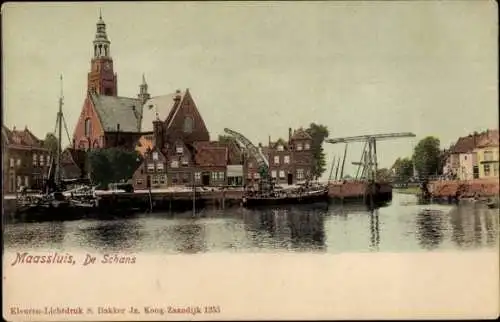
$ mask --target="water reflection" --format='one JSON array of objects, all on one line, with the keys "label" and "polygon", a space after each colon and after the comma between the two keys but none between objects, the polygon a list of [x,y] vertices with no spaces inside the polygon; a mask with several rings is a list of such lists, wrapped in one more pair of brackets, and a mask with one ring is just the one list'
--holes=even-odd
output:
[{"label": "water reflection", "polygon": [[443,214],[441,211],[433,210],[423,210],[417,214],[416,225],[416,235],[419,242],[422,247],[430,250],[438,248],[443,240]]},{"label": "water reflection", "polygon": [[60,249],[65,237],[65,226],[63,222],[55,222],[51,223],[47,222],[45,223],[39,223],[35,225],[31,223],[18,223],[6,226],[3,233],[5,246],[14,245],[21,247],[32,246],[39,247],[48,247]]},{"label": "water reflection", "polygon": [[379,251],[380,237],[379,214],[378,210],[374,210],[370,211],[370,243],[370,247],[372,250]]},{"label": "water reflection", "polygon": [[90,246],[91,248],[102,249],[113,251],[130,251],[135,248],[142,238],[141,227],[137,221],[129,220],[119,220],[115,221],[95,221],[90,225],[81,229],[79,234],[84,244]]},{"label": "water reflection", "polygon": [[477,205],[469,205],[467,206],[455,207],[449,214],[452,233],[452,241],[461,248],[477,248],[485,245],[490,247],[497,246],[499,222],[498,210],[493,209],[489,209],[483,206]]},{"label": "water reflection", "polygon": [[497,210],[476,206],[450,206],[406,204],[395,202],[389,206],[370,211],[364,206],[349,205],[329,207],[318,205],[271,208],[257,210],[239,209],[229,209],[222,211],[206,209],[201,212],[174,215],[164,214],[148,214],[135,218],[103,221],[89,220],[37,223],[13,223],[5,225],[4,238],[6,249],[14,250],[43,248],[52,250],[79,251],[187,253],[214,252],[254,252],[297,251],[337,253],[346,252],[387,251],[391,252],[448,249],[489,248],[498,247],[499,216]]},{"label": "water reflection", "polygon": [[203,252],[207,250],[207,246],[205,240],[205,231],[204,227],[199,224],[195,222],[190,222],[180,225],[176,225],[166,230],[171,234],[170,238],[174,241],[176,251],[186,253],[194,253]]}]

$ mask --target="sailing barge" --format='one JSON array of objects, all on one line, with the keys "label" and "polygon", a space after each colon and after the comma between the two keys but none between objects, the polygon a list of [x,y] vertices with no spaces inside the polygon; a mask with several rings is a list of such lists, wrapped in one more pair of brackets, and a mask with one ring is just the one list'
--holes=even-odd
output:
[{"label": "sailing barge", "polygon": [[247,192],[244,196],[242,202],[244,207],[250,208],[253,207],[290,204],[299,204],[328,203],[328,186],[319,185],[317,186],[303,186],[297,189],[291,190],[286,190],[274,189],[270,191],[262,192]]}]

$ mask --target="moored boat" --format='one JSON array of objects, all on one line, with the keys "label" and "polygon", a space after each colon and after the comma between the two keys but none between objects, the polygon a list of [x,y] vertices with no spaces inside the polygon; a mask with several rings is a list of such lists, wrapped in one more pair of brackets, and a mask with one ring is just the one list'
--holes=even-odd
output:
[{"label": "moored boat", "polygon": [[265,193],[248,193],[243,196],[243,206],[248,207],[253,207],[275,205],[282,205],[286,204],[290,205],[295,204],[308,204],[324,202],[328,202],[328,187],[317,187],[319,188],[302,189],[295,191],[273,191]]}]

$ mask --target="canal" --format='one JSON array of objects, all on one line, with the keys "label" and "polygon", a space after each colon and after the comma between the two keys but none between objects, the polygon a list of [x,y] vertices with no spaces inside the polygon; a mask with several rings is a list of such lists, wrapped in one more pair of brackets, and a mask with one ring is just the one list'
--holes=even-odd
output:
[{"label": "canal", "polygon": [[229,209],[224,211],[204,210],[196,214],[188,213],[172,214],[164,213],[139,215],[133,218],[104,221],[84,220],[61,222],[19,223],[7,224],[4,228],[4,243],[6,252],[27,251],[100,252],[118,252],[164,254],[184,253],[271,252],[355,253],[364,252],[421,252],[432,251],[493,250],[498,246],[499,223],[498,210],[476,205],[457,206],[443,205],[417,205],[415,197],[411,195],[395,194],[391,205],[374,211],[368,211],[362,206],[311,206],[271,208],[261,210]]}]

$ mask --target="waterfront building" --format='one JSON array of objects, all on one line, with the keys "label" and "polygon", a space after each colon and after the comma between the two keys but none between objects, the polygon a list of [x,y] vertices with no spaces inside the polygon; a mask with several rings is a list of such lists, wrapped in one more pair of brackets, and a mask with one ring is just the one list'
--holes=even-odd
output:
[{"label": "waterfront building", "polygon": [[46,178],[51,162],[51,156],[49,151],[44,145],[44,141],[38,138],[26,127],[22,130],[18,130],[14,127],[11,131],[3,124],[2,131],[3,179],[3,193],[14,193],[22,186],[35,189],[42,188],[44,178]]},{"label": "waterfront building", "polygon": [[[274,181],[279,184],[286,184],[290,185],[312,178],[313,163],[312,138],[302,127],[292,132],[292,128],[289,128],[288,140],[279,139],[273,143],[270,138],[267,146],[263,146],[259,143],[259,148],[267,159],[269,163],[269,174]],[[249,158],[247,162],[247,179],[249,184],[253,184],[257,183],[260,177],[257,161],[253,158]]]},{"label": "waterfront building", "polygon": [[481,139],[478,143],[474,151],[477,156],[479,178],[484,179],[495,178],[499,178],[499,130],[488,130],[486,136]]}]

